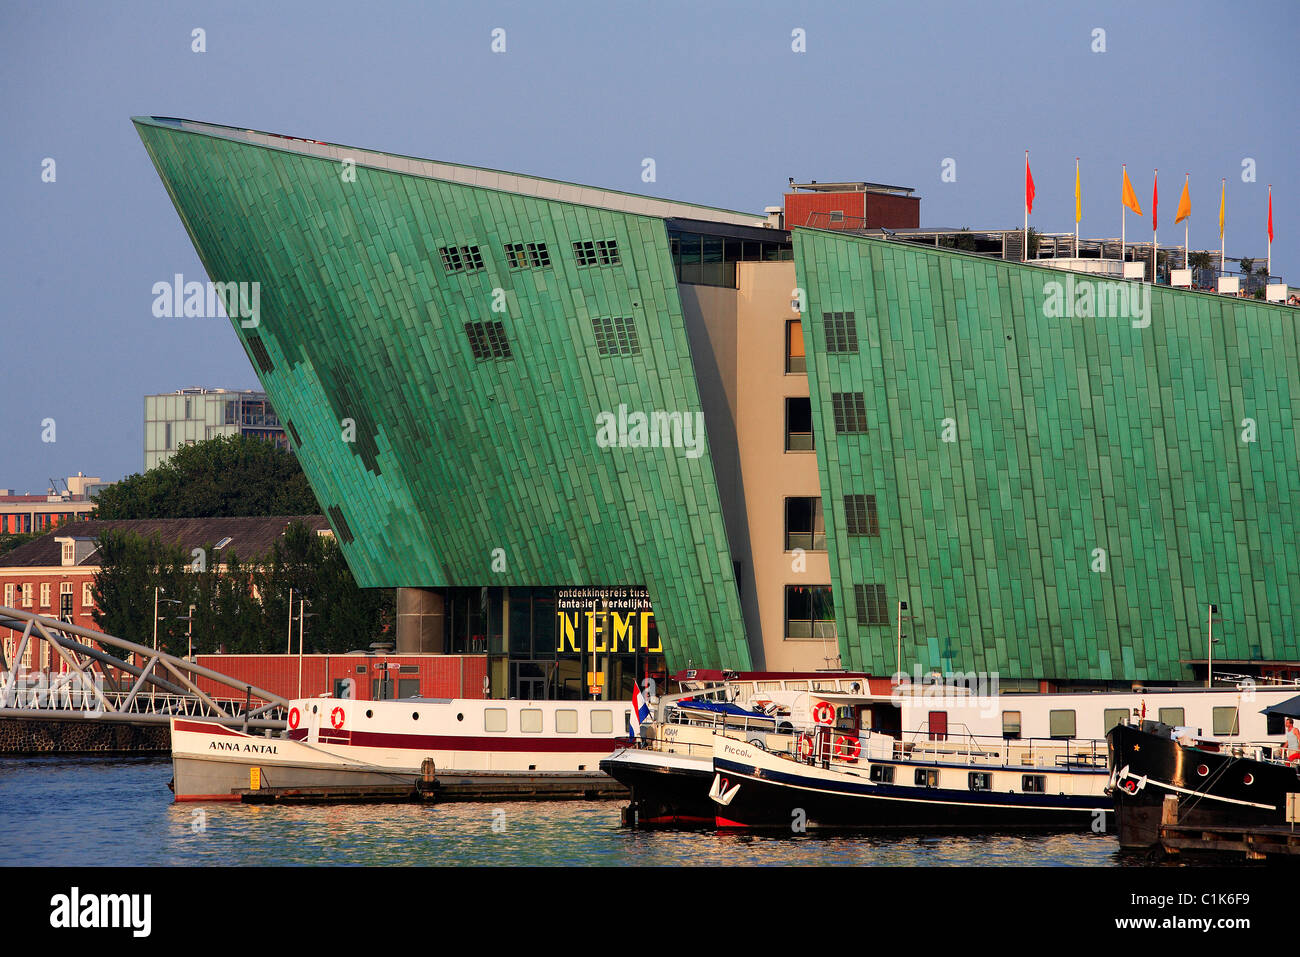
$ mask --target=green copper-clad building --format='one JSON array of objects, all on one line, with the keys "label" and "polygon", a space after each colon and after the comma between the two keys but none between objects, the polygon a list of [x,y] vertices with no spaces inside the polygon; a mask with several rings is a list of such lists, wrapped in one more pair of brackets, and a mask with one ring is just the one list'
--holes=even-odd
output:
[{"label": "green copper-clad building", "polygon": [[1070,684],[1192,680],[1205,672],[1207,617],[1215,604],[1216,667],[1261,674],[1296,662],[1300,567],[1296,552],[1300,474],[1293,409],[1300,392],[1295,309],[1129,281],[1116,281],[911,242],[866,227],[915,227],[919,200],[905,189],[864,183],[797,189],[762,216],[203,123],[155,117],[134,122],[209,275],[227,297],[258,289],[226,308],[361,585],[399,587],[399,647],[488,654],[495,693],[533,697],[625,692],[634,674],[681,668],[989,671],[1009,679]]}]

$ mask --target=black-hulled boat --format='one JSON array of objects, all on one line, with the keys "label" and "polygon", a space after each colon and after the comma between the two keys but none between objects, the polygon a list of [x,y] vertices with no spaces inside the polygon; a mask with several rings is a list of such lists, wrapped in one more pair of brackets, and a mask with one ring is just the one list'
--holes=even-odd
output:
[{"label": "black-hulled boat", "polygon": [[932,747],[904,752],[885,740],[883,749],[875,747],[880,736],[869,737],[853,766],[828,760],[828,753],[839,744],[824,747],[818,732],[811,745],[792,754],[773,753],[752,743],[717,738],[713,751],[714,782],[711,788],[718,827],[793,830],[877,830],[914,829],[958,831],[1092,829],[1109,806],[1106,771],[1100,748],[1080,754],[1064,752],[1049,765],[1011,760],[1004,741],[970,742],[966,749]]},{"label": "black-hulled boat", "polygon": [[1282,755],[1271,747],[1203,742],[1156,721],[1143,721],[1138,725],[1119,724],[1107,734],[1113,803],[1120,846],[1127,848],[1149,848],[1159,844],[1164,799],[1169,794],[1178,797],[1178,824],[1195,827],[1249,827],[1285,824],[1287,793],[1300,791],[1300,769],[1279,759]]}]

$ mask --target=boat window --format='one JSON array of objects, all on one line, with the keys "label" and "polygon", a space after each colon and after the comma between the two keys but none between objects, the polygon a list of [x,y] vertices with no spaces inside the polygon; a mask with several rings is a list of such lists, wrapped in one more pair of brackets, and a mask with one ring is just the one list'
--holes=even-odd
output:
[{"label": "boat window", "polygon": [[1054,738],[1072,738],[1076,736],[1076,712],[1072,710],[1050,710],[1049,715],[1049,737]]},{"label": "boat window", "polygon": [[875,764],[870,767],[869,773],[869,777],[871,781],[879,783],[893,783],[895,768],[893,765],[885,765]]},{"label": "boat window", "polygon": [[520,729],[521,733],[541,733],[543,729],[542,712],[540,709],[525,709],[520,711]]},{"label": "boat window", "polygon": [[991,772],[970,772],[968,776],[968,781],[969,789],[973,791],[984,791],[992,789],[992,776]]},{"label": "boat window", "polygon": [[1019,739],[1021,736],[1021,712],[1017,711],[1002,711],[1002,734],[1004,739]]},{"label": "boat window", "polygon": [[1045,793],[1045,783],[1046,779],[1044,775],[1022,775],[1022,791],[1025,793]]},{"label": "boat window", "polygon": [[596,710],[591,712],[590,718],[591,734],[612,734],[612,712],[607,710]]},{"label": "boat window", "polygon": [[578,715],[576,710],[566,709],[562,710],[557,710],[555,718],[557,733],[577,733],[578,729]]},{"label": "boat window", "polygon": [[1185,725],[1185,709],[1181,707],[1167,707],[1158,709],[1158,718],[1161,723],[1174,727]]},{"label": "boat window", "polygon": [[1126,722],[1128,718],[1128,709],[1124,708],[1109,708],[1104,710],[1103,719],[1103,733],[1107,733],[1113,728]]},{"label": "boat window", "polygon": [[1213,731],[1214,735],[1231,736],[1240,735],[1238,716],[1238,710],[1236,706],[1224,706],[1222,707],[1214,707],[1212,712],[1213,720]]},{"label": "boat window", "polygon": [[914,779],[916,785],[931,788],[938,788],[938,769],[916,769]]},{"label": "boat window", "polygon": [[507,714],[506,709],[498,708],[489,708],[484,710],[484,728],[485,732],[494,733],[505,733],[507,730]]}]

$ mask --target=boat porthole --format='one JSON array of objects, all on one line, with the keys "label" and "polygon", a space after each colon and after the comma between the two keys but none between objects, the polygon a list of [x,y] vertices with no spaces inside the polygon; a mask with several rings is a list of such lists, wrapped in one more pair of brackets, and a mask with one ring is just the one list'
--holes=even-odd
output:
[{"label": "boat porthole", "polygon": [[419,716],[419,712],[413,712],[412,715],[412,719],[414,720],[418,720]]},{"label": "boat porthole", "polygon": [[368,709],[366,712],[366,717],[368,718],[372,718],[373,716],[373,711]]},{"label": "boat porthole", "polygon": [[317,706],[313,705],[312,710],[313,714],[317,713]]},{"label": "boat porthole", "polygon": [[1253,784],[1254,778],[1251,773],[1246,773],[1243,778],[1243,782],[1245,785],[1249,785]]},{"label": "boat porthole", "polygon": [[1202,764],[1197,767],[1197,774],[1203,777],[1208,775],[1209,771],[1208,767],[1204,764]]},{"label": "boat porthole", "polygon": [[464,719],[463,713],[458,713],[457,716],[457,720],[459,721],[463,721]]}]

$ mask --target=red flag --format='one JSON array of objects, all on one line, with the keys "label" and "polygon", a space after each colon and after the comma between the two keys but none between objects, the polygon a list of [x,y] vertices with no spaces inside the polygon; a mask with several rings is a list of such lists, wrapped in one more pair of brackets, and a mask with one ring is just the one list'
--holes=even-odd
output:
[{"label": "red flag", "polygon": [[1153,187],[1152,210],[1153,234],[1157,229],[1158,184],[1158,170],[1153,171]]},{"label": "red flag", "polygon": [[1033,179],[1026,153],[1026,174],[1025,193],[1026,197],[1025,201],[1027,213],[1032,213],[1032,207],[1035,196],[1035,188]]},{"label": "red flag", "polygon": [[1268,234],[1269,242],[1271,243],[1274,237],[1273,222],[1273,215],[1271,195],[1271,187],[1270,185],[1268,200]]}]

